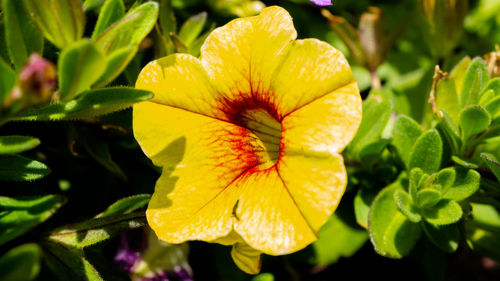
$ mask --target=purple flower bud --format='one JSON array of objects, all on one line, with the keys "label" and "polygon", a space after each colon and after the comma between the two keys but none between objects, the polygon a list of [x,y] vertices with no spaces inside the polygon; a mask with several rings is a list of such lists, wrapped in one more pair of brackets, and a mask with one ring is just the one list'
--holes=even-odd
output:
[{"label": "purple flower bud", "polygon": [[138,252],[130,248],[128,241],[128,240],[125,234],[124,233],[121,237],[121,239],[120,246],[114,258],[114,262],[120,269],[129,273],[132,271],[132,268],[137,261],[138,261],[140,257]]},{"label": "purple flower bud", "polygon": [[333,5],[331,0],[311,0],[311,2],[312,2],[319,6],[326,6]]},{"label": "purple flower bud", "polygon": [[33,53],[30,57],[27,63],[21,70],[19,74],[19,84],[24,95],[30,95],[35,101],[48,101],[56,85],[56,70],[54,65],[49,61],[37,54]]}]

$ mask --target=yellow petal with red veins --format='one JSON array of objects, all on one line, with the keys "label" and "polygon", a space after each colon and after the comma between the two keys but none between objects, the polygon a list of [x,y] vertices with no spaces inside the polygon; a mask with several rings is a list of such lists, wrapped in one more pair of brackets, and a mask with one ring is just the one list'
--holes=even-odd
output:
[{"label": "yellow petal with red veins", "polygon": [[161,239],[171,243],[178,243],[186,240],[197,239],[210,241],[226,235],[231,231],[233,220],[232,211],[241,191],[230,186],[233,181],[246,171],[260,163],[256,150],[262,150],[255,142],[256,137],[247,130],[235,125],[198,114],[150,102],[144,102],[134,106],[134,134],[146,155],[157,165],[163,167],[162,175],[156,184],[155,191],[148,207],[147,216],[149,224]]},{"label": "yellow petal with red veins", "polygon": [[151,101],[197,113],[210,116],[220,116],[220,112],[217,109],[219,96],[213,88],[205,70],[201,65],[198,59],[190,55],[184,54],[174,54],[148,63],[142,70],[136,82],[136,88],[146,90],[153,92],[154,96]]},{"label": "yellow petal with red veins", "polygon": [[306,39],[304,40],[298,40],[293,43],[285,59],[272,77],[271,94],[273,103],[277,106],[278,114],[283,116],[329,93],[350,83],[355,81],[347,61],[342,54],[342,53],[327,43],[314,39]]},{"label": "yellow petal with red veins", "polygon": [[339,155],[334,156],[327,154],[310,156],[310,155],[287,154],[285,151],[278,165],[279,174],[304,217],[308,222],[314,231],[318,231],[322,225],[326,222],[338,205],[346,187],[347,177],[343,162],[343,158]]},{"label": "yellow petal with red veins", "polygon": [[361,121],[362,107],[362,103],[356,81],[349,84],[321,97],[289,114],[282,121],[282,148],[287,153],[297,153],[306,155],[318,152],[326,152],[334,155],[342,151],[354,136]]},{"label": "yellow petal with red veins", "polygon": [[234,228],[239,235],[253,248],[264,253],[274,255],[287,254],[302,249],[312,242],[317,239],[317,235],[305,219],[303,215],[278,174],[275,165],[272,168],[260,171],[250,171],[244,176],[234,183],[242,192],[239,199],[239,204],[235,211],[236,214],[239,219],[234,222]]},{"label": "yellow petal with red veins", "polygon": [[280,64],[289,44],[297,35],[291,18],[287,11],[282,8],[274,6],[264,9],[259,16],[239,19],[234,20],[224,26],[213,31],[202,46],[200,60],[207,71],[219,93],[223,95],[225,99],[230,101],[238,99],[251,97],[252,93],[264,92],[269,86],[274,71]]}]

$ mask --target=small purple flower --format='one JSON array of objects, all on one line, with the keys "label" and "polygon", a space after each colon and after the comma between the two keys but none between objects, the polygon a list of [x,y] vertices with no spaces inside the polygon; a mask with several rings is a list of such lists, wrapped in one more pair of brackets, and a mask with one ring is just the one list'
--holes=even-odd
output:
[{"label": "small purple flower", "polygon": [[128,273],[130,273],[132,268],[137,261],[138,261],[140,257],[138,252],[130,247],[128,240],[125,234],[124,233],[121,237],[120,246],[114,258],[114,263],[122,270]]},{"label": "small purple flower", "polygon": [[319,6],[326,6],[333,5],[331,0],[311,0],[311,2],[312,2]]}]

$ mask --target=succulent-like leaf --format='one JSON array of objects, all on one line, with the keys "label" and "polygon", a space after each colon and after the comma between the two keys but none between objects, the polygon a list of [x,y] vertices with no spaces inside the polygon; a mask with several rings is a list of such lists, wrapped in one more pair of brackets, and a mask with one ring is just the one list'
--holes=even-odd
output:
[{"label": "succulent-like leaf", "polygon": [[368,228],[368,216],[371,205],[373,201],[377,194],[377,190],[365,188],[360,188],[356,195],[354,199],[354,210],[357,223],[361,226],[366,229]]},{"label": "succulent-like leaf", "polygon": [[399,210],[412,222],[417,223],[421,220],[421,216],[418,212],[418,211],[415,207],[412,199],[408,193],[402,190],[397,190],[394,194],[394,199],[397,205]]},{"label": "succulent-like leaf", "polygon": [[5,155],[0,155],[0,181],[29,181],[39,179],[49,174],[51,171],[46,165],[38,161],[27,158],[22,156],[16,155],[11,155],[7,154]]},{"label": "succulent-like leaf", "polygon": [[34,280],[38,275],[40,268],[40,260],[41,252],[39,247],[35,244],[23,244],[25,245],[18,246],[10,250],[2,256],[0,258],[0,277],[2,280],[15,281],[27,281]]},{"label": "succulent-like leaf", "polygon": [[455,181],[456,177],[456,172],[454,168],[446,168],[439,171],[436,178],[434,182],[434,184],[440,185],[442,190],[445,191],[451,186],[452,186]]},{"label": "succulent-like leaf", "polygon": [[421,213],[425,220],[430,223],[436,225],[444,225],[451,224],[457,222],[461,218],[463,213],[462,209],[459,204],[455,201],[450,199],[442,199],[439,203],[429,208],[425,208],[421,209]]},{"label": "succulent-like leaf", "polygon": [[493,154],[481,153],[480,157],[481,156],[487,165],[496,177],[500,183],[500,163]]},{"label": "succulent-like leaf", "polygon": [[463,108],[468,105],[477,105],[479,101],[481,91],[483,90],[489,80],[489,76],[487,68],[484,62],[481,58],[474,58],[469,65],[466,72],[460,95],[460,104]]},{"label": "succulent-like leaf", "polygon": [[104,2],[104,3],[101,9],[95,26],[92,34],[91,39],[94,40],[103,32],[114,23],[121,19],[125,14],[125,6],[122,0],[108,0]]},{"label": "succulent-like leaf", "polygon": [[375,199],[371,207],[369,215],[369,233],[371,241],[377,253],[392,258],[400,258],[407,255],[412,249],[419,238],[421,233],[419,225],[411,222],[399,211],[394,199],[394,191],[403,189],[400,183],[396,182],[382,190]]},{"label": "succulent-like leaf", "polygon": [[44,107],[31,109],[24,112],[14,120],[48,121],[63,120],[71,120],[89,118],[125,109],[131,106],[135,103],[147,100],[153,96],[150,92],[129,88],[108,88],[89,91],[77,99],[65,103],[56,103]]},{"label": "succulent-like leaf", "polygon": [[460,123],[462,131],[462,136],[464,141],[466,141],[477,134],[487,129],[491,122],[491,116],[485,109],[480,106],[476,105],[472,105],[463,109],[460,114]]},{"label": "succulent-like leaf", "polygon": [[12,136],[0,136],[0,154],[13,154],[22,152],[28,150],[32,149],[40,144],[40,139],[28,136],[20,136],[14,135]]},{"label": "succulent-like leaf", "polygon": [[421,225],[424,232],[429,239],[435,245],[442,250],[451,253],[456,251],[458,247],[460,238],[460,234],[458,229],[457,224],[445,225],[437,226],[439,225],[433,225],[426,222],[422,221]]},{"label": "succulent-like leaf", "polygon": [[30,197],[18,198],[0,197],[0,210],[2,210],[2,215],[0,218],[0,245],[1,245],[9,241],[26,232],[37,225],[43,222],[53,215],[58,208],[62,206],[65,201],[64,197],[56,195],[48,195],[41,197]]},{"label": "succulent-like leaf", "polygon": [[455,168],[456,174],[456,178],[452,186],[443,191],[443,198],[452,199],[456,201],[461,201],[469,197],[475,193],[479,189],[480,181],[480,174],[474,170],[470,169],[462,168],[459,167]]},{"label": "succulent-like leaf", "polygon": [[422,180],[425,176],[423,171],[419,168],[415,168],[410,171],[409,182],[409,193],[412,199],[416,201],[417,191],[419,190]]},{"label": "succulent-like leaf", "polygon": [[409,160],[408,169],[410,171],[415,168],[420,168],[424,173],[431,174],[436,172],[440,169],[442,155],[443,151],[443,144],[440,136],[438,132],[434,129],[433,129],[426,132],[419,137],[415,143],[411,151]]},{"label": "succulent-like leaf", "polygon": [[404,164],[408,167],[410,157],[410,153],[413,146],[419,137],[423,132],[419,124],[411,118],[404,115],[400,115],[396,121],[394,127],[394,131],[393,135],[392,144],[396,149],[400,157]]}]

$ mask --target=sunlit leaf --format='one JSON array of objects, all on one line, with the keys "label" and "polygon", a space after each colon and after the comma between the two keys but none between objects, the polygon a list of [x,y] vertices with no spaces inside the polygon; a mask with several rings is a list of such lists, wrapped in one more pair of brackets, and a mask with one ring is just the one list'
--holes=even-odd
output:
[{"label": "sunlit leaf", "polygon": [[0,181],[29,181],[39,179],[49,174],[51,171],[46,165],[38,161],[27,158],[22,156],[16,155],[11,155],[7,154],[5,155],[0,155]]},{"label": "sunlit leaf", "polygon": [[27,281],[34,280],[38,275],[40,268],[40,260],[41,252],[39,247],[35,244],[25,244],[10,250],[0,257],[0,279],[8,281]]},{"label": "sunlit leaf", "polygon": [[15,135],[11,136],[0,136],[0,154],[13,154],[22,152],[28,150],[32,149],[40,144],[40,140],[37,138],[26,136],[20,136]]}]

